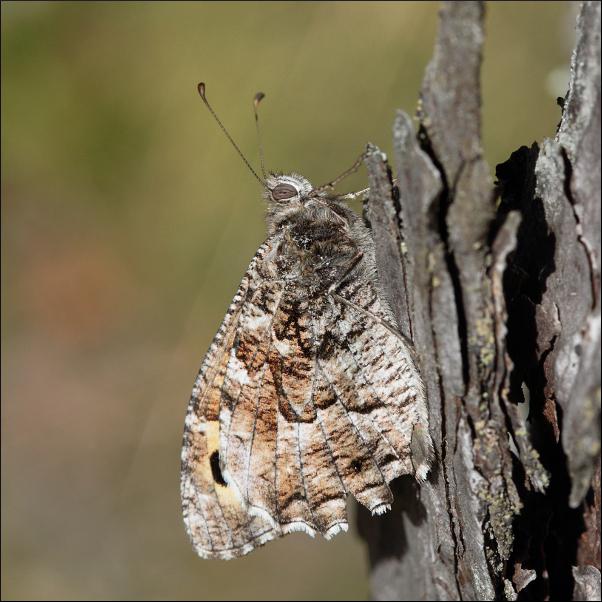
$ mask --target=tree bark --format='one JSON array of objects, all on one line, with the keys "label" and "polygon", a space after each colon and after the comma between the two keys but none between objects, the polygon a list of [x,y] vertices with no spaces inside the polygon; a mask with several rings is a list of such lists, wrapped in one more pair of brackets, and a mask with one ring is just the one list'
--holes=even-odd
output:
[{"label": "tree bark", "polygon": [[489,600],[600,599],[600,3],[584,2],[579,13],[570,85],[556,137],[518,150],[497,169],[495,186],[483,156],[480,134],[480,70],[483,39],[484,4],[477,2],[443,2],[434,54],[423,79],[416,134],[410,118],[400,110],[393,127],[395,184],[385,156],[372,146],[367,161],[371,191],[364,214],[375,235],[378,271],[403,333],[414,342],[428,394],[431,433],[438,457],[429,481],[420,487],[409,477],[394,481],[395,504],[390,514],[376,518],[359,509],[358,522],[369,549],[374,600]]}]

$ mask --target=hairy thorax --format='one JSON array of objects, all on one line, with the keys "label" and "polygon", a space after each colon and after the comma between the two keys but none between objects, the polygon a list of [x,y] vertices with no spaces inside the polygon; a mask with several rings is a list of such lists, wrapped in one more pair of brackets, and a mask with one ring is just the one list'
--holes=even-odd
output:
[{"label": "hairy thorax", "polygon": [[278,277],[303,290],[307,296],[323,293],[337,284],[346,275],[359,251],[358,246],[351,236],[350,223],[354,216],[350,210],[329,199],[311,199],[311,200],[272,214],[270,222],[271,232],[276,235],[278,243],[274,250],[271,262]]}]

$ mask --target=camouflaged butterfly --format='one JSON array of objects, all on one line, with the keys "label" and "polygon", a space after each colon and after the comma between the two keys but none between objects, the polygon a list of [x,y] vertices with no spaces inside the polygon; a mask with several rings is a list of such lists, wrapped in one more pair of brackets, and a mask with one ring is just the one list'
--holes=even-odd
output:
[{"label": "camouflaged butterfly", "polygon": [[[341,178],[315,189],[303,176],[270,174],[262,180],[255,174],[264,186],[264,197],[269,207],[267,217],[268,236],[251,263],[202,364],[187,410],[182,455],[181,491],[185,526],[197,553],[204,558],[230,559],[247,553],[266,542],[293,531],[318,532],[329,538],[347,529],[346,500],[349,493],[376,515],[389,510],[393,499],[388,483],[399,475],[412,474],[420,481],[425,480],[433,457],[424,388],[408,343],[400,333],[377,280],[373,240],[360,218],[343,203],[354,195],[335,197],[328,192]],[[206,99],[203,83],[198,91],[217,120]]]}]

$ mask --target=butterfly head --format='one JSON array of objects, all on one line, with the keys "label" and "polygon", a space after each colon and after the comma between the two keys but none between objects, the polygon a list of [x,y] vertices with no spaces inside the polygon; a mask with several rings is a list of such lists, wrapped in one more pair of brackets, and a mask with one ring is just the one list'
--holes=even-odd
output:
[{"label": "butterfly head", "polygon": [[300,205],[303,201],[309,197],[313,190],[311,183],[301,175],[292,173],[294,174],[271,174],[266,178],[265,187],[265,197],[267,201],[277,207]]}]

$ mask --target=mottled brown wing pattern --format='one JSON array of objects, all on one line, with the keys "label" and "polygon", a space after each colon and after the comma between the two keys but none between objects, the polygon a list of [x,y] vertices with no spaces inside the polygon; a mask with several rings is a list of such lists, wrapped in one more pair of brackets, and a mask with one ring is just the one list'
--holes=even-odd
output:
[{"label": "mottled brown wing pattern", "polygon": [[433,455],[432,444],[427,430],[428,416],[424,386],[415,364],[412,348],[392,324],[392,318],[379,297],[373,282],[369,280],[353,280],[333,295],[336,308],[335,328],[328,334],[336,351],[323,359],[324,371],[330,374],[330,379],[363,439],[371,444],[370,450],[386,481],[403,474],[414,474],[418,480],[425,480]]},{"label": "mottled brown wing pattern", "polygon": [[[281,527],[283,534],[300,529],[313,535],[317,530],[330,536],[346,526],[345,505],[345,490],[337,474],[327,440],[318,423],[314,397],[319,395],[319,378],[316,373],[316,346],[312,331],[312,316],[307,312],[308,303],[297,300],[297,291],[281,289],[275,296],[270,286],[258,289],[248,313],[250,320],[241,319],[239,342],[227,368],[225,382],[226,398],[237,402],[223,405],[221,415],[221,447],[225,478],[248,507],[249,511]],[[242,344],[252,326],[269,329],[268,337],[262,333],[260,347]],[[264,361],[262,365],[257,360],[257,349]],[[319,475],[308,474],[318,468]],[[327,398],[322,393],[320,403]],[[264,318],[259,317],[267,310]]]},{"label": "mottled brown wing pattern", "polygon": [[404,473],[425,480],[433,455],[424,389],[410,346],[398,332],[391,311],[380,295],[370,235],[356,215],[327,197],[311,197],[309,183],[299,176],[282,176],[273,183],[286,181],[286,195],[297,189],[290,182],[295,182],[307,197],[272,205],[268,217],[270,237],[256,254],[201,367],[188,408],[182,456],[182,495],[185,524],[198,555],[208,558],[231,558],[242,555],[271,539],[293,531],[322,534],[328,538],[347,528],[346,499],[349,493],[376,515],[386,511],[394,500],[388,482]]},{"label": "mottled brown wing pattern", "polygon": [[249,515],[240,500],[226,484],[221,473],[219,454],[219,413],[225,374],[241,314],[257,280],[257,267],[271,248],[269,242],[259,248],[247,271],[219,330],[204,360],[194,386],[187,412],[182,452],[181,489],[184,521],[189,536],[197,553],[202,557],[227,559],[242,555],[280,534],[279,528],[259,517]]},{"label": "mottled brown wing pattern", "polygon": [[413,474],[425,478],[432,450],[423,450],[424,463],[414,466],[410,448],[417,428],[427,423],[423,387],[406,343],[394,329],[371,281],[363,278],[328,294],[307,300],[295,286],[278,286],[266,281],[247,296],[224,377],[220,415],[220,452],[224,478],[250,513],[286,533],[298,530],[330,536],[347,528],[345,501],[348,492],[375,514],[389,509],[393,497],[387,483],[401,474]]}]

